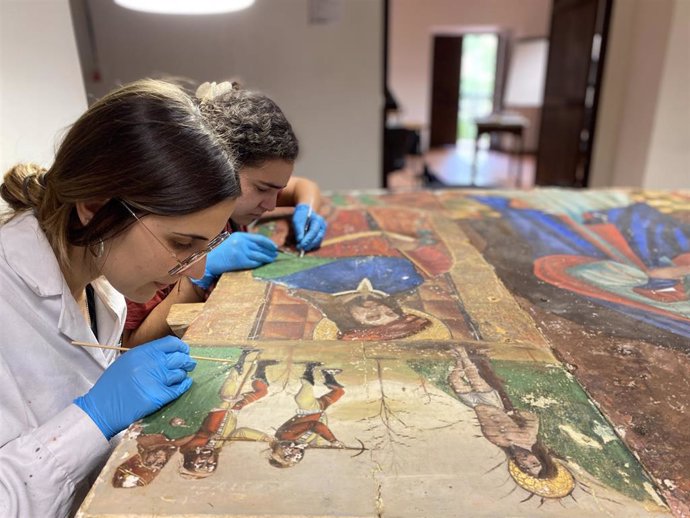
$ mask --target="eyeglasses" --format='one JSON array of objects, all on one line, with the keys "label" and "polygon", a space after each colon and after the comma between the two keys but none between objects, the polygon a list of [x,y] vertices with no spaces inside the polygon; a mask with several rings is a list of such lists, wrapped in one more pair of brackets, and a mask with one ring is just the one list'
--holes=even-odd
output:
[{"label": "eyeglasses", "polygon": [[125,208],[146,230],[176,261],[177,265],[168,271],[168,275],[174,276],[189,268],[194,264],[206,256],[210,252],[224,241],[230,234],[228,231],[224,231],[210,241],[204,249],[194,253],[182,260],[178,259],[177,255],[160,239],[156,235],[153,231],[149,229],[127,204],[123,200],[118,200]]}]

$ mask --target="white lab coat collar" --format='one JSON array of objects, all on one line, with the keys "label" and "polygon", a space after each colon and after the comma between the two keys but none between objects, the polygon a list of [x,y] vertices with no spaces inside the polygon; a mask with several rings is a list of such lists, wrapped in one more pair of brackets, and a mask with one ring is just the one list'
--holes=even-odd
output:
[{"label": "white lab coat collar", "polygon": [[[71,293],[52,249],[32,212],[27,212],[16,217],[5,225],[2,243],[9,266],[38,297],[61,297],[61,311],[57,329],[71,340],[96,342],[97,340],[90,328],[85,323],[82,312]],[[100,343],[115,345],[119,342],[122,324],[126,310],[126,304],[123,296],[112,287],[103,276],[91,282],[96,296],[96,313],[102,315],[98,319],[98,326]],[[105,366],[109,363],[109,356],[102,350],[91,348],[87,351],[99,363]],[[111,314],[111,318],[104,318],[104,310]]]}]

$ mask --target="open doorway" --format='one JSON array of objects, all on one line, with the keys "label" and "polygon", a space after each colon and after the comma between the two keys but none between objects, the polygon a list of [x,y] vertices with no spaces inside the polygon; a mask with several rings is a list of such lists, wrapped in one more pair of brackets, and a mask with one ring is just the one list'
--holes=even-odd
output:
[{"label": "open doorway", "polygon": [[534,157],[525,157],[522,152],[513,153],[512,147],[522,149],[522,134],[520,132],[519,147],[508,141],[512,145],[506,147],[500,136],[487,131],[484,122],[478,139],[478,120],[484,121],[502,111],[502,92],[506,68],[505,51],[505,37],[497,30],[480,30],[474,29],[455,35],[434,35],[431,94],[430,140],[424,159],[428,169],[441,184],[460,186],[478,185],[512,187],[523,178],[522,171],[526,171],[527,178],[533,175]]},{"label": "open doorway", "polygon": [[476,133],[474,119],[488,115],[493,111],[497,76],[497,59],[499,36],[495,33],[470,33],[456,36],[434,35],[430,148],[458,144],[462,141],[474,140]]},{"label": "open doorway", "polygon": [[[476,136],[476,126],[473,120],[491,114],[494,109],[494,104],[497,69],[498,35],[494,33],[476,33],[462,36],[460,82],[457,139],[457,146],[472,145]],[[489,135],[483,135],[482,140],[486,139],[487,146]]]},{"label": "open doorway", "polygon": [[[390,70],[386,69],[386,84],[397,100],[399,125],[417,127],[422,137],[421,152],[426,168],[447,185],[466,186],[471,184],[471,161],[457,153],[458,129],[462,130],[460,142],[471,140],[472,126],[464,133],[462,118],[470,112],[461,106],[460,71],[468,58],[463,55],[463,39],[470,35],[491,33],[499,35],[493,105],[503,131],[493,131],[488,150],[484,139],[480,144],[475,185],[505,187],[541,185],[588,185],[588,168],[592,147],[598,96],[605,59],[608,21],[613,0],[532,0],[520,4],[520,9],[513,9],[514,0],[483,2],[479,0],[428,0],[421,11],[416,3],[408,0],[386,0],[390,5]],[[537,77],[529,65],[537,61],[543,64],[540,96],[511,95],[512,70],[532,80]],[[516,138],[507,131],[505,116],[514,114],[521,118],[522,135]],[[522,58],[536,55],[543,56],[526,64]]]}]

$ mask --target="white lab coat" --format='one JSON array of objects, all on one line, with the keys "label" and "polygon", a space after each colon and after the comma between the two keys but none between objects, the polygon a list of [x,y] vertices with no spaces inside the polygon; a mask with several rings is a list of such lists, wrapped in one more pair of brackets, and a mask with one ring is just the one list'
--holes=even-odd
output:
[{"label": "white lab coat", "polygon": [[[71,401],[88,391],[103,372],[117,357],[117,351],[75,347],[71,340],[97,341],[69,289],[52,250],[32,213],[26,212],[0,227],[0,517],[61,517],[71,514],[84,496],[93,475],[102,465],[110,450],[110,445],[93,421]],[[126,308],[124,299],[103,277],[92,282],[95,294],[99,341],[105,344],[117,344],[123,328]]]}]

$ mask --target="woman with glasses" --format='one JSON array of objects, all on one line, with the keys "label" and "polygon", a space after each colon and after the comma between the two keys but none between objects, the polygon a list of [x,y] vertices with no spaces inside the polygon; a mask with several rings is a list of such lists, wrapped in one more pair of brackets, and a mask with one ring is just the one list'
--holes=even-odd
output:
[{"label": "woman with glasses", "polygon": [[125,298],[142,303],[152,298],[157,291],[185,278],[202,278],[205,273],[205,255],[223,241],[224,229],[241,191],[231,148],[218,132],[210,108],[172,84],[147,79],[120,88],[98,101],[71,127],[57,151],[54,163],[47,171],[33,165],[20,164],[6,172],[0,194],[9,206],[0,223],[0,390],[0,516],[65,516],[74,511],[110,450],[113,437],[136,420],[156,410],[185,392],[192,385],[188,374],[195,366],[187,345],[172,336],[144,344],[122,355],[112,350],[75,347],[74,341],[117,345],[125,325]]},{"label": "woman with glasses", "polygon": [[201,103],[211,114],[211,124],[226,144],[235,151],[242,190],[227,228],[233,234],[208,256],[204,273],[198,279],[183,278],[178,285],[160,290],[153,299],[143,304],[128,300],[127,318],[123,340],[128,347],[171,334],[166,318],[173,304],[204,301],[223,272],[254,268],[275,261],[278,251],[277,246],[267,237],[246,231],[246,227],[277,206],[296,207],[291,219],[297,249],[308,251],[319,247],[326,231],[326,222],[318,213],[321,199],[318,185],[309,179],[292,176],[295,161],[298,155],[298,141],[289,122],[281,110],[271,99],[260,93],[241,89],[234,83],[205,83],[199,87],[196,94]]}]

